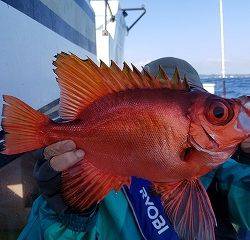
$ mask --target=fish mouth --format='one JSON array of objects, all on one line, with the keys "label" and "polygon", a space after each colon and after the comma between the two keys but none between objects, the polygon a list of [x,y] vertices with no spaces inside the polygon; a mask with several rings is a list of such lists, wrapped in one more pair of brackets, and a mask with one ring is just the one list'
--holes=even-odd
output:
[{"label": "fish mouth", "polygon": [[[212,143],[214,147],[215,148],[208,149],[207,149],[202,146],[197,142],[195,140],[191,135],[189,138],[189,142],[190,142],[192,146],[191,148],[199,151],[202,152],[212,155],[217,151],[214,149],[217,149],[219,146],[217,142],[213,139],[212,138]],[[211,136],[206,132],[206,133],[211,139]],[[190,152],[189,150],[188,154]]]},{"label": "fish mouth", "polygon": [[241,109],[238,118],[238,127],[241,128],[246,134],[248,138],[250,135],[250,96],[242,96],[244,97],[240,97],[241,107]]}]

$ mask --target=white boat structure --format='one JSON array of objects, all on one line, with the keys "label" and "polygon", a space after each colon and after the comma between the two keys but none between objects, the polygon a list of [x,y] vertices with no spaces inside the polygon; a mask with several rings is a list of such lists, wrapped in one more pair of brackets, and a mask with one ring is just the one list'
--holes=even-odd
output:
[{"label": "white boat structure", "polygon": [[216,84],[214,83],[203,83],[203,88],[209,92],[209,93],[214,94],[215,94],[215,88]]},{"label": "white boat structure", "polygon": [[[119,0],[108,1],[104,0],[62,0],[58,1],[44,0],[0,0],[0,51],[1,55],[0,62],[0,97],[4,94],[16,96],[32,106],[48,115],[55,120],[58,116],[59,89],[55,80],[52,62],[56,54],[62,52],[71,52],[82,58],[90,57],[95,62],[101,59],[108,64],[112,58],[119,65],[123,63],[124,43],[125,39],[131,29],[146,12],[144,7],[122,9]],[[32,171],[35,161],[34,156],[27,154],[20,156],[9,157],[0,154],[0,193],[1,197],[0,204],[0,240],[20,230],[26,222],[28,213],[32,202],[37,193],[37,189],[32,176]],[[139,16],[131,26],[127,26],[125,19],[131,10],[139,10]],[[3,103],[1,98],[0,103],[0,112]],[[3,132],[0,127],[0,140]]]}]

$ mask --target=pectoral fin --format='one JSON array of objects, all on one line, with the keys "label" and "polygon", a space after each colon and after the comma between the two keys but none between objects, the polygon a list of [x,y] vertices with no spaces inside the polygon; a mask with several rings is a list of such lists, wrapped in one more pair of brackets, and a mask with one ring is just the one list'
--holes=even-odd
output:
[{"label": "pectoral fin", "polygon": [[173,225],[178,234],[181,239],[190,240],[211,240],[215,239],[214,230],[215,225],[216,227],[216,221],[214,213],[209,199],[206,191],[200,181],[196,178],[193,179],[180,181],[179,182],[164,184],[166,183],[155,183],[154,185],[156,192],[160,193],[163,205],[166,213]]}]

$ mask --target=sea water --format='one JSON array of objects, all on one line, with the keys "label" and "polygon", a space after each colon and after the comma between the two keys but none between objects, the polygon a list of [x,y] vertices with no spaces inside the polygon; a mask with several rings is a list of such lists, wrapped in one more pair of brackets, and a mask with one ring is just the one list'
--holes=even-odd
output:
[{"label": "sea water", "polygon": [[[225,79],[226,93],[226,97],[229,98],[235,98],[244,95],[249,95],[250,97],[250,77],[236,77],[234,78],[227,78]],[[222,96],[223,90],[223,82],[221,78],[203,78],[202,81],[204,83],[215,83],[215,94],[221,96]]]}]

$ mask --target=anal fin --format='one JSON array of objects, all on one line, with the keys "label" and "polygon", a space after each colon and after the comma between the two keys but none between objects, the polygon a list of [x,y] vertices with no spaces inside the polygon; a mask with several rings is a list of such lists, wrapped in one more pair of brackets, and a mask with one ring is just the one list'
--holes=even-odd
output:
[{"label": "anal fin", "polygon": [[93,165],[85,160],[75,165],[71,168],[64,172],[62,176],[62,191],[65,202],[74,209],[80,211],[87,209],[94,204],[99,202],[112,190],[119,191],[122,185],[130,185],[130,177],[114,175],[110,173],[105,172],[97,168]]},{"label": "anal fin", "polygon": [[215,217],[210,201],[206,192],[201,182],[196,178],[184,180],[178,182],[165,184],[166,183],[154,183],[154,187],[156,192],[160,193],[163,205],[166,213],[173,225],[180,238],[186,240],[215,240],[214,229],[216,225],[216,221]]}]

